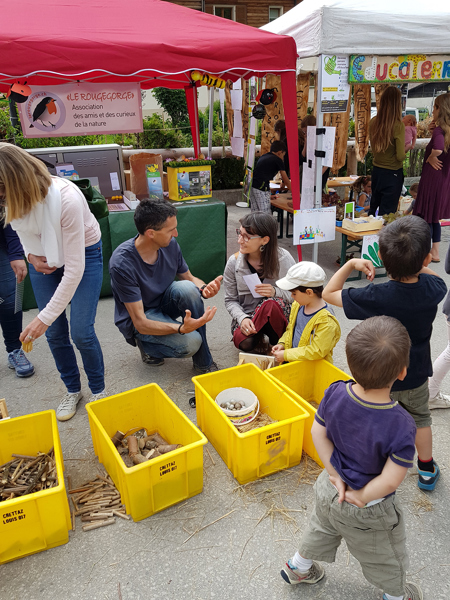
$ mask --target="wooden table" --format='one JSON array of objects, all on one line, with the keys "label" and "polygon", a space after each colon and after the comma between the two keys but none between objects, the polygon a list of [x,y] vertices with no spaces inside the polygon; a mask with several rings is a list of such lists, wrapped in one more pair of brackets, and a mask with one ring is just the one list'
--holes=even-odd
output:
[{"label": "wooden table", "polygon": [[289,192],[288,194],[278,194],[274,197],[271,198],[271,204],[272,208],[276,210],[277,214],[277,220],[280,225],[280,232],[278,236],[279,239],[283,238],[284,216],[284,211],[286,211],[286,238],[292,238],[294,234],[289,234],[289,214],[293,214],[294,211],[292,203],[292,196]]},{"label": "wooden table", "polygon": [[[327,184],[328,188],[333,188],[344,187],[349,188],[355,183],[356,179],[348,177],[335,177],[327,179]],[[349,199],[348,198],[348,189],[345,190],[345,200]]]},{"label": "wooden table", "polygon": [[[347,251],[351,250],[355,250],[361,253],[362,251],[362,244],[364,236],[379,235],[381,229],[359,232],[355,232],[336,225],[335,230],[342,234],[341,253],[340,265],[342,266],[345,264]],[[359,276],[347,278],[347,281],[359,280],[362,278],[362,274],[359,270],[358,275]],[[386,271],[383,273],[376,274],[375,277],[387,277]],[[374,267],[377,268],[385,268],[383,267]]]}]

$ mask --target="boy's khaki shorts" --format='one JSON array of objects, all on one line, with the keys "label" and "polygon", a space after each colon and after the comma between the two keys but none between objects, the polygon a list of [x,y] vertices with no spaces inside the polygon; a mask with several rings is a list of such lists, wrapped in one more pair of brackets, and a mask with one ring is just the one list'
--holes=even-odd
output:
[{"label": "boy's khaki shorts", "polygon": [[395,400],[414,418],[417,428],[423,428],[431,426],[432,422],[431,414],[428,403],[429,401],[429,395],[428,380],[425,383],[418,387],[410,390],[391,392],[391,397]]},{"label": "boy's khaki shorts", "polygon": [[364,575],[368,581],[390,595],[399,596],[404,595],[405,578],[408,561],[403,513],[394,494],[374,506],[366,508],[358,508],[346,502],[338,504],[338,492],[331,484],[325,469],[319,477],[315,485],[315,507],[310,521],[301,541],[299,552],[302,557],[327,562],[334,562],[337,549],[344,538],[349,551],[360,563]]}]

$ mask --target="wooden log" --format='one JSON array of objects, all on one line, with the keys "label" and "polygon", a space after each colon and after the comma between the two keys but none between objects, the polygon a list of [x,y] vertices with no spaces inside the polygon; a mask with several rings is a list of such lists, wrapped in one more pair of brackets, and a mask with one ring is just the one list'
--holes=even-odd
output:
[{"label": "wooden log", "polygon": [[111,440],[116,447],[120,444],[123,439],[125,435],[124,433],[119,430],[112,436]]},{"label": "wooden log", "polygon": [[113,514],[121,518],[126,520],[130,520],[130,517],[127,515],[117,510],[112,510]]},{"label": "wooden log", "polygon": [[104,521],[83,526],[83,531],[88,531],[102,527],[114,524],[117,520],[113,517]]},{"label": "wooden log", "polygon": [[167,445],[159,445],[157,449],[160,454],[165,454],[169,452],[171,452],[177,449],[182,447],[182,445],[180,444],[169,444]]}]

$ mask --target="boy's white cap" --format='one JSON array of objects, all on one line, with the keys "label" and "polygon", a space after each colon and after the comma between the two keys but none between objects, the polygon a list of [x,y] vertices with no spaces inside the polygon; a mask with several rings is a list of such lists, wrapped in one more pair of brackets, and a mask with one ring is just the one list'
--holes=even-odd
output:
[{"label": "boy's white cap", "polygon": [[322,286],[326,279],[326,275],[323,269],[314,262],[303,261],[290,267],[285,277],[276,282],[277,287],[283,290],[291,290],[301,286],[310,288]]}]

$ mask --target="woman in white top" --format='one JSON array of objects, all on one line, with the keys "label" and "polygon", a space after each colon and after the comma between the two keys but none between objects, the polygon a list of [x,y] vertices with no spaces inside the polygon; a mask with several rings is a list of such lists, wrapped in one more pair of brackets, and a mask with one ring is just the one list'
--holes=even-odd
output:
[{"label": "woman in white top", "polygon": [[57,409],[57,418],[61,421],[69,420],[75,414],[78,401],[82,398],[80,375],[73,347],[69,337],[69,325],[65,310],[70,301],[70,336],[80,352],[92,395],[90,401],[105,397],[104,368],[102,351],[94,329],[95,316],[102,283],[102,248],[100,228],[82,193],[71,181],[51,176],[42,162],[22,149],[7,143],[0,143],[0,195],[6,203],[6,220],[18,234],[28,261],[30,278],[40,312],[22,332],[20,338],[22,342],[32,342],[45,333],[58,370],[68,391]]},{"label": "woman in white top", "polygon": [[[285,331],[288,323],[292,299],[291,294],[276,287],[275,282],[286,274],[289,268],[295,264],[293,257],[284,249],[278,247],[277,238],[277,224],[273,216],[263,212],[253,212],[240,220],[241,227],[236,230],[240,250],[230,257],[224,270],[225,305],[232,318],[231,329],[235,346],[245,352],[266,353],[268,349],[263,336],[268,335],[270,344],[274,345]],[[258,280],[255,290],[261,297],[254,298],[243,276],[255,274]]]}]

